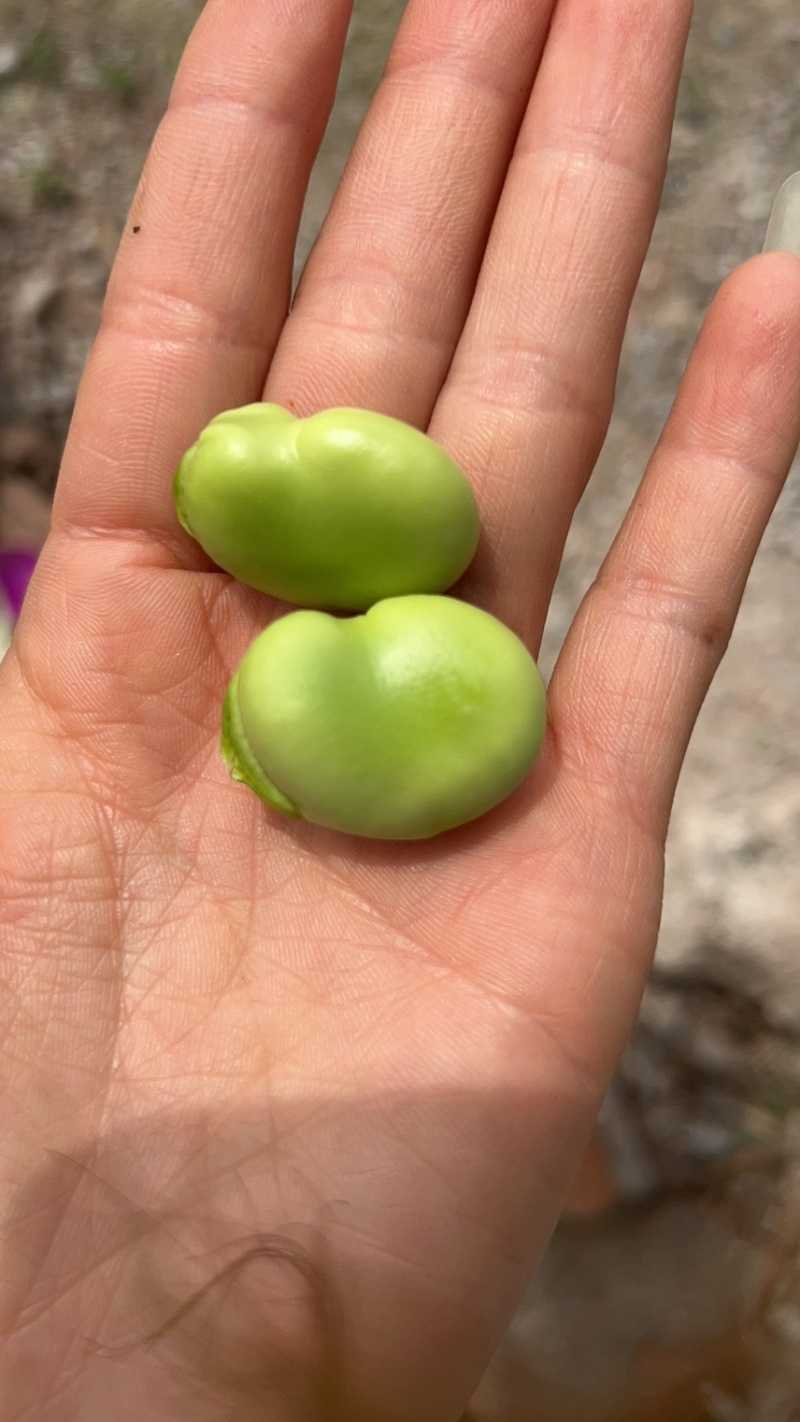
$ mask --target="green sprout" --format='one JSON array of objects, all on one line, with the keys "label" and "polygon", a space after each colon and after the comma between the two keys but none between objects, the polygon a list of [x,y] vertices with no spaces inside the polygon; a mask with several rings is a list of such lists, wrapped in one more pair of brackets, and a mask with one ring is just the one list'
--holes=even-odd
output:
[{"label": "green sprout", "polygon": [[64,166],[55,160],[33,170],[30,176],[31,189],[34,200],[38,206],[52,210],[61,210],[72,205],[76,197],[74,185],[70,175]]},{"label": "green sprout", "polygon": [[45,25],[35,33],[28,42],[21,57],[20,74],[26,79],[52,87],[58,86],[62,78],[64,69],[64,59],[57,35],[51,27]]},{"label": "green sprout", "polygon": [[107,62],[99,65],[99,74],[107,91],[114,97],[121,107],[129,109],[136,106],[140,97],[140,84],[131,69],[125,63]]}]

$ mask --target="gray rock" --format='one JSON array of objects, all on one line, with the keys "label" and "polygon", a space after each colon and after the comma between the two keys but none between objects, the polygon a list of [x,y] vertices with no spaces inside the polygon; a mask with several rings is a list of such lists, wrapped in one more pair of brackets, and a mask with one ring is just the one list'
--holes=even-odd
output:
[{"label": "gray rock", "polygon": [[476,1422],[502,1422],[511,1418],[536,1418],[538,1422],[596,1422],[609,1417],[700,1417],[698,1391],[689,1385],[704,1367],[708,1383],[716,1382],[722,1394],[741,1326],[746,1323],[766,1272],[766,1256],[731,1231],[724,1213],[701,1201],[687,1200],[615,1214],[599,1225],[563,1226],[557,1233],[538,1273],[469,1410]]},{"label": "gray rock", "polygon": [[2,42],[0,46],[0,82],[14,78],[18,72],[21,60],[21,53],[19,48],[16,44],[9,42]]},{"label": "gray rock", "polygon": [[61,295],[61,284],[55,273],[46,269],[40,269],[27,274],[19,284],[14,298],[13,311],[15,322],[21,326],[34,322],[44,322],[54,309]]}]

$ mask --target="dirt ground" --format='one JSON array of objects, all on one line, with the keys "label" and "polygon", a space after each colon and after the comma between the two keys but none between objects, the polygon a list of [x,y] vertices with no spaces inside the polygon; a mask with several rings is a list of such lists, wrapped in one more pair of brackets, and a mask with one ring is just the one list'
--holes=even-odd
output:
[{"label": "dirt ground", "polygon": [[[473,1408],[474,1419],[521,1422],[797,1422],[800,1416],[800,975],[798,971],[800,772],[800,493],[795,475],[780,505],[754,572],[740,625],[690,751],[671,832],[664,930],[653,980],[565,1220]],[[0,0],[0,539],[35,542],[44,536],[60,452],[128,204],[199,0]],[[698,0],[663,206],[629,325],[614,422],[594,481],[578,512],[549,622],[542,662],[550,667],[571,616],[611,538],[664,420],[704,310],[722,277],[761,246],[772,197],[783,178],[800,166],[800,12],[796,0]],[[402,0],[365,0],[357,4],[337,106],[314,174],[298,250],[298,270],[323,218],[403,7]]]}]

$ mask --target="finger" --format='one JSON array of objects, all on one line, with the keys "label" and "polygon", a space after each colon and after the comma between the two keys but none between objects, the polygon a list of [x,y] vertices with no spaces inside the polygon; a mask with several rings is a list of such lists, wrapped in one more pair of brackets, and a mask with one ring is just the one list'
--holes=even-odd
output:
[{"label": "finger", "polygon": [[472,312],[430,428],[473,478],[482,508],[487,548],[470,573],[469,596],[486,603],[537,645],[574,508],[599,452],[611,414],[621,340],[660,198],[680,69],[690,16],[691,0],[561,0],[502,198]]},{"label": "finger", "polygon": [[701,705],[731,633],[750,567],[800,439],[800,262],[788,255],[755,259],[729,279],[713,305],[684,378],[676,405],[630,512],[594,586],[586,598],[561,655],[551,687],[550,710],[563,767],[605,793],[607,804],[641,823],[649,835],[663,835],[683,756]]},{"label": "finger", "polygon": [[138,191],[109,289],[102,326],[81,390],[55,509],[55,525],[113,531],[144,529],[169,540],[180,537],[171,500],[172,475],[181,456],[205,423],[221,409],[257,399],[288,307],[295,241],[309,172],[331,107],[351,0],[274,0],[211,0],[192,38]]},{"label": "finger", "polygon": [[412,0],[326,225],[310,260],[269,377],[266,395],[303,413],[336,404],[365,405],[425,426],[449,365],[468,310],[490,226],[544,42],[553,0],[501,0],[490,5],[462,0]]}]

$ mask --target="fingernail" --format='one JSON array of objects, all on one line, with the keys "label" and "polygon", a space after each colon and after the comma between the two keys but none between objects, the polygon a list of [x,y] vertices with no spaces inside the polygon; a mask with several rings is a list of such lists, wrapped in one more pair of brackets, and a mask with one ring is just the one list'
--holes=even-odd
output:
[{"label": "fingernail", "polygon": [[765,252],[785,252],[800,257],[800,173],[795,173],[783,184],[776,197],[769,223],[763,250]]}]

